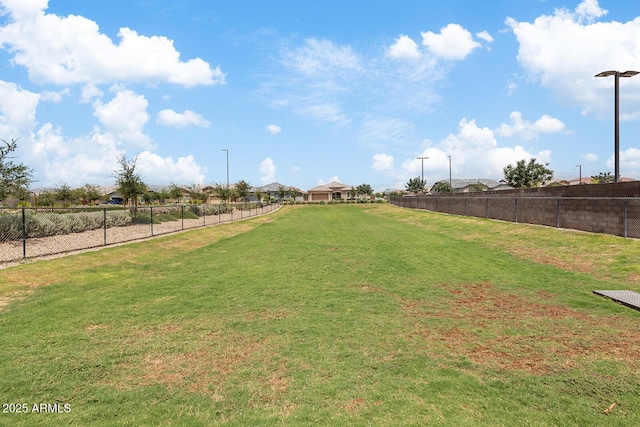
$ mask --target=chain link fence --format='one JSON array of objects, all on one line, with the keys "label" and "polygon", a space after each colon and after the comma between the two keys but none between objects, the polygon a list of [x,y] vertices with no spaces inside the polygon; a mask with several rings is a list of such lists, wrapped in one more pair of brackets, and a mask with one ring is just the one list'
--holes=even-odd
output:
[{"label": "chain link fence", "polygon": [[416,197],[392,197],[389,203],[401,207],[427,210],[460,215],[494,219],[519,223],[526,223],[616,235],[628,238],[640,238],[640,197],[614,197],[610,198],[596,197],[494,197],[471,196],[467,197],[427,196]]},{"label": "chain link fence", "polygon": [[203,227],[265,214],[278,208],[280,204],[248,203],[242,203],[207,205],[183,205],[125,208],[121,207],[113,208],[0,208],[0,263],[15,261],[20,259],[50,255],[126,242],[198,227]]}]

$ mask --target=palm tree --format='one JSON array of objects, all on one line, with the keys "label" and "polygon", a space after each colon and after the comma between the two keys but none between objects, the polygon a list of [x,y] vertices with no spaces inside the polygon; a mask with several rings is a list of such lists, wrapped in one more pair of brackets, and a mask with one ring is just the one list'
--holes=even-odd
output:
[{"label": "palm tree", "polygon": [[283,201],[285,197],[287,192],[287,188],[285,186],[281,185],[279,185],[276,193],[281,202],[282,201]]},{"label": "palm tree", "polygon": [[254,191],[254,195],[260,203],[262,200],[264,193],[259,189],[255,189]]}]

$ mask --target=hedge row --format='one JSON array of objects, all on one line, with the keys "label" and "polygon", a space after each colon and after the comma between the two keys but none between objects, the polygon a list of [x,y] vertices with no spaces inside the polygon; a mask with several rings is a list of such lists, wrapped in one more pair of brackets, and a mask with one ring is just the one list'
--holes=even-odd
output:
[{"label": "hedge row", "polygon": [[[34,238],[67,234],[103,228],[105,216],[103,212],[56,213],[48,212],[37,212],[30,210],[25,210],[25,229],[27,237]],[[0,241],[22,239],[23,223],[22,212],[9,212],[0,214]],[[131,224],[131,216],[128,211],[106,211],[106,227],[124,226]]]},{"label": "hedge row", "polygon": [[[139,208],[134,212],[130,210],[115,210],[105,209],[76,212],[64,211],[60,213],[29,209],[25,210],[25,229],[27,237],[36,238],[67,234],[93,230],[105,227],[105,212],[106,214],[106,228],[130,225],[134,223],[141,224],[148,224],[152,221],[150,208]],[[217,215],[229,212],[234,207],[223,205],[189,205],[184,207],[180,206],[152,207],[153,222],[157,224],[162,222],[175,221],[182,219],[195,219],[205,215]],[[0,241],[18,240],[23,238],[22,210],[0,212]]]}]

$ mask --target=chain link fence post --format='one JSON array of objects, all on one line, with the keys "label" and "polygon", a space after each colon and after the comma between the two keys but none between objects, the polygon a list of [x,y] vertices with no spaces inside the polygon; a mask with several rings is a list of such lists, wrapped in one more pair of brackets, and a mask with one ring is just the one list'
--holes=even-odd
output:
[{"label": "chain link fence post", "polygon": [[26,231],[26,216],[25,207],[22,207],[22,238],[23,254],[23,258],[26,258],[26,236],[27,238]]},{"label": "chain link fence post", "polygon": [[624,228],[624,237],[627,238],[627,198],[624,198],[623,206]]}]

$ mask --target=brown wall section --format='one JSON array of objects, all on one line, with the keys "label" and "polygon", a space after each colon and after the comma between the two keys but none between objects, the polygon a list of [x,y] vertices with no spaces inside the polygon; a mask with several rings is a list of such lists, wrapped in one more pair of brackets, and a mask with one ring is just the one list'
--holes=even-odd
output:
[{"label": "brown wall section", "polygon": [[471,216],[573,229],[599,233],[604,233],[627,237],[640,238],[640,181],[616,183],[533,188],[534,189],[506,190],[471,193],[454,193],[414,197],[396,197],[391,199],[391,203],[403,207],[428,210],[467,216]]}]

